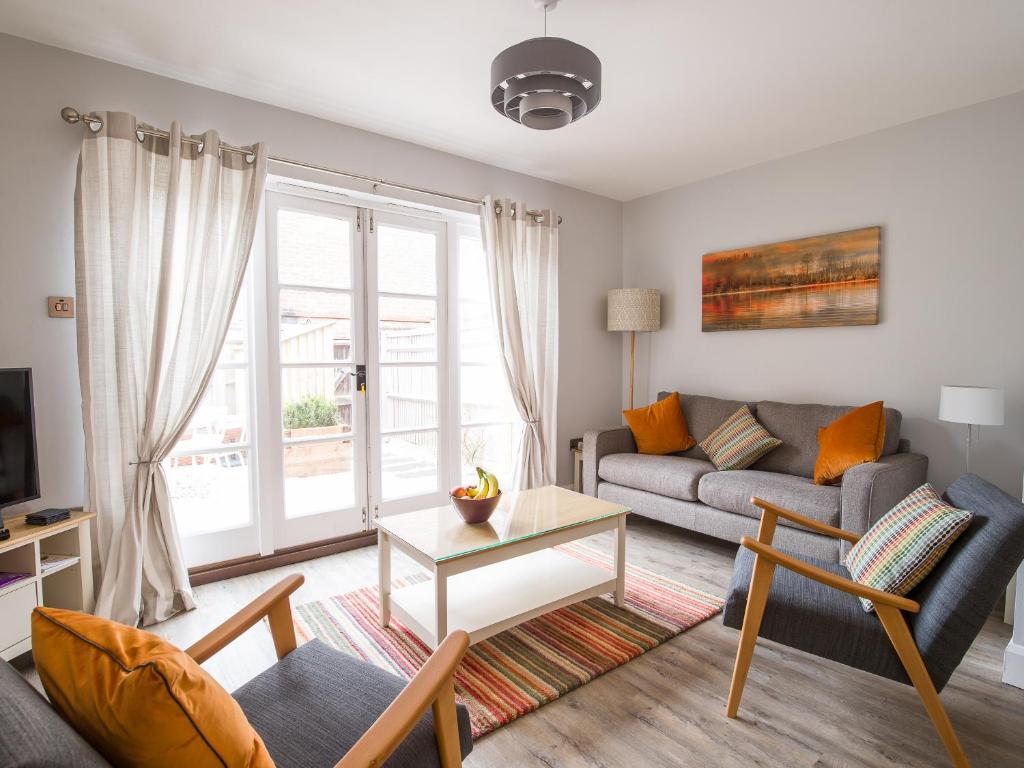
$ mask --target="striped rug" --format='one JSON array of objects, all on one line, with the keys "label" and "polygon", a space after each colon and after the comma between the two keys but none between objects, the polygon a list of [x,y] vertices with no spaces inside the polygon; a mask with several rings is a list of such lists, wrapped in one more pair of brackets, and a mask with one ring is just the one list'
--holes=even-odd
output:
[{"label": "striped rug", "polygon": [[[455,674],[457,698],[469,709],[474,739],[490,732],[625,663],[720,612],[722,599],[627,563],[625,608],[617,608],[608,595],[594,598],[545,614],[472,646]],[[326,644],[370,662],[407,680],[423,666],[430,650],[394,617],[388,630],[379,626],[378,587],[372,586],[295,608],[295,624],[301,642],[317,637]],[[557,548],[590,564],[611,570],[610,556],[575,542]],[[422,573],[407,579],[395,579],[394,588],[430,578]]]}]

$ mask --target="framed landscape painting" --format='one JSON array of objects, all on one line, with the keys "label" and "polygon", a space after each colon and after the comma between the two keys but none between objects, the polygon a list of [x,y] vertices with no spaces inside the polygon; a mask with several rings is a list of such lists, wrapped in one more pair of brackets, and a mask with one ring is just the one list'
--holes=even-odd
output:
[{"label": "framed landscape painting", "polygon": [[702,278],[702,331],[717,331],[877,324],[879,296],[880,226],[763,245],[711,253],[703,255]]}]

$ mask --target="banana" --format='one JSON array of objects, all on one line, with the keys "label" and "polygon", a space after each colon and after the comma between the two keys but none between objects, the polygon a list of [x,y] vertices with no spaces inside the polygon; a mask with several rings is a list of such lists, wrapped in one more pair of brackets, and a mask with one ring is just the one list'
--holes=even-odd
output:
[{"label": "banana", "polygon": [[485,475],[478,485],[478,491],[474,499],[481,499],[488,498],[490,494],[489,478]]},{"label": "banana", "polygon": [[487,498],[491,498],[498,495],[500,491],[498,480],[495,475],[489,473],[486,477],[488,490]]}]

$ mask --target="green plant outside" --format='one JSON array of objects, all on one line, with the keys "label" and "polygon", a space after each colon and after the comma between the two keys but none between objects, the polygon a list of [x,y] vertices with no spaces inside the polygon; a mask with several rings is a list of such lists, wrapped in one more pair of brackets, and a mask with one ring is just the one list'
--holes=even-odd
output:
[{"label": "green plant outside", "polygon": [[297,429],[336,426],[338,422],[338,414],[336,405],[329,399],[321,395],[308,395],[297,401],[293,401],[285,404],[283,411],[284,428],[289,429]]}]

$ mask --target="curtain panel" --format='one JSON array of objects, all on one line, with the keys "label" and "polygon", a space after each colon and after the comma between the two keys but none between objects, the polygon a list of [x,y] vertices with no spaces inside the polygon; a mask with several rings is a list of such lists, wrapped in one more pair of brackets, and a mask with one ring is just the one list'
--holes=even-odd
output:
[{"label": "curtain panel", "polygon": [[556,483],[556,446],[558,366],[558,216],[550,210],[542,211],[541,222],[525,213],[529,209],[523,201],[499,200],[497,209],[494,198],[486,197],[481,219],[495,327],[506,376],[516,408],[524,426],[517,452],[513,485],[516,489],[533,488]]},{"label": "curtain panel", "polygon": [[132,114],[101,112],[102,129],[85,132],[79,160],[75,201],[75,236],[78,350],[87,464],[87,509],[97,512],[97,544],[100,575],[95,613],[131,625],[155,623],[194,606],[162,462],[174,447],[198,405],[216,365],[247,267],[267,171],[264,145],[249,146],[250,154],[221,152],[219,135],[212,130],[196,137],[202,144],[183,143],[180,125],[174,122],[168,138],[145,137]]}]

